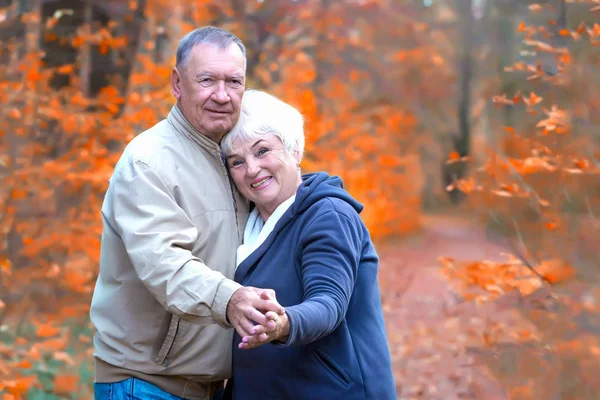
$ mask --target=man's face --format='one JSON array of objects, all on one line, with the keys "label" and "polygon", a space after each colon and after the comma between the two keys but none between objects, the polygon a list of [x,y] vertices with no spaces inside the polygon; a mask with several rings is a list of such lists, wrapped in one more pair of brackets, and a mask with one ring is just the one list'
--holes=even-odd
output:
[{"label": "man's face", "polygon": [[191,50],[187,60],[173,70],[172,77],[172,90],[184,115],[196,130],[218,143],[225,134],[231,130],[238,120],[241,106],[241,102],[245,87],[245,58],[241,50],[236,44],[232,43],[229,47],[222,49],[212,44],[197,45]]}]

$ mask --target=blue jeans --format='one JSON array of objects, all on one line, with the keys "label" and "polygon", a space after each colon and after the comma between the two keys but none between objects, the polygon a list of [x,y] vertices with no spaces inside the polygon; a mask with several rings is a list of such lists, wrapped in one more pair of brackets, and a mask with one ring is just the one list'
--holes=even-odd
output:
[{"label": "blue jeans", "polygon": [[[173,395],[146,381],[136,378],[130,378],[123,381],[112,383],[94,383],[94,399],[97,400],[183,400],[183,398]],[[222,400],[223,389],[214,396],[212,400]]]}]

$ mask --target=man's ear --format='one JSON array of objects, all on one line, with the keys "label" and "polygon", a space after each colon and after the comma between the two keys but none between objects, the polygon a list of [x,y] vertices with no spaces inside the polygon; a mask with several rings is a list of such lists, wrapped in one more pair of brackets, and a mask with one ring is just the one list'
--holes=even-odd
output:
[{"label": "man's ear", "polygon": [[179,100],[181,96],[181,77],[176,67],[174,67],[172,71],[171,78],[172,93],[176,100]]}]

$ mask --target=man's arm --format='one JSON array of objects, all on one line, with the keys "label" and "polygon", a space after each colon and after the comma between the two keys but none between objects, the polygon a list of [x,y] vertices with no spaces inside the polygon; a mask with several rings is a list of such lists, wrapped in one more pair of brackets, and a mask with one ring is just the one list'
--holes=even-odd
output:
[{"label": "man's arm", "polygon": [[[229,307],[231,298],[242,286],[210,268],[201,260],[192,254],[193,245],[198,239],[198,232],[193,223],[177,203],[173,195],[158,173],[143,162],[135,161],[121,167],[111,181],[107,197],[111,205],[105,217],[107,221],[120,236],[139,278],[156,299],[170,312],[185,320],[202,325],[216,323],[224,327],[231,327],[226,314],[244,306],[248,307],[248,301],[237,302],[235,307]],[[267,319],[258,319],[267,324]],[[277,308],[270,304],[273,309]]]}]

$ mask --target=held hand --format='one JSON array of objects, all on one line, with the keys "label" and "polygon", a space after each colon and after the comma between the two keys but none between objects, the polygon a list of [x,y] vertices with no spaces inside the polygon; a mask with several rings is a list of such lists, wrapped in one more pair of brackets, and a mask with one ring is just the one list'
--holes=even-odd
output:
[{"label": "held hand", "polygon": [[283,341],[287,340],[289,333],[289,320],[287,314],[279,315],[273,312],[267,312],[265,315],[270,321],[275,323],[274,327],[271,323],[267,326],[259,325],[254,326],[251,330],[252,334],[250,335],[242,336],[242,342],[237,346],[241,349],[251,349],[275,340]]},{"label": "held hand", "polygon": [[275,300],[275,292],[270,289],[263,289],[251,287],[242,287],[234,292],[227,307],[227,316],[230,322],[238,333],[242,337],[251,335],[253,328],[257,324],[275,329],[275,323],[272,318],[269,318],[264,314],[270,312],[274,315],[284,315],[284,308]]}]

